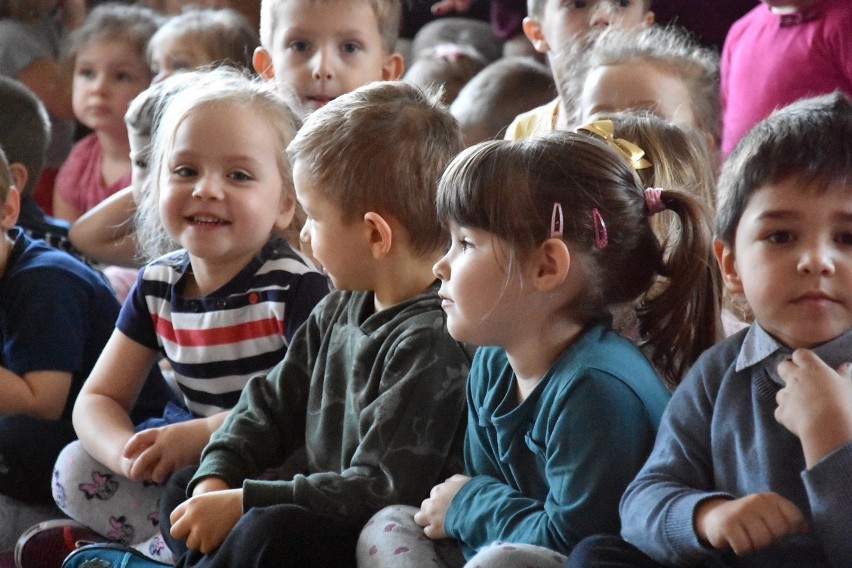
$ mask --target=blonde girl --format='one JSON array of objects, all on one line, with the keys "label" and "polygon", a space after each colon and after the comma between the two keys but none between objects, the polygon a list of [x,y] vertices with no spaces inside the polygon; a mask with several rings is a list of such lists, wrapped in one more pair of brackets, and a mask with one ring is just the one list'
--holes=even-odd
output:
[{"label": "blonde girl", "polygon": [[[166,550],[157,533],[159,499],[164,481],[178,468],[197,463],[210,434],[220,425],[250,377],[267,372],[282,359],[292,335],[327,290],[325,278],[279,236],[292,219],[295,203],[291,172],[283,150],[295,134],[298,121],[287,103],[270,87],[224,67],[211,72],[197,72],[167,101],[159,127],[154,132],[149,186],[140,206],[138,235],[151,258],[177,244],[182,247],[145,265],[121,312],[117,326],[78,398],[72,419],[80,441],[65,448],[57,461],[53,490],[57,503],[67,514],[111,540],[136,545],[155,558]],[[132,426],[126,414],[137,394],[141,378],[162,355],[172,366],[182,405],[172,405],[158,425],[139,431]]]},{"label": "blonde girl", "polygon": [[[627,161],[603,141],[585,134],[564,132],[515,142],[486,142],[467,149],[453,161],[441,179],[438,197],[439,214],[449,226],[453,242],[447,254],[435,266],[450,334],[458,340],[479,345],[468,381],[468,427],[465,446],[465,475],[456,475],[436,487],[418,510],[394,508],[380,512],[360,535],[358,560],[361,567],[426,565],[430,561],[452,566],[465,562],[436,543],[449,536],[471,566],[561,566],[570,550],[585,534],[619,531],[618,504],[622,492],[648,456],[669,393],[655,369],[674,382],[701,346],[695,338],[715,329],[715,312],[696,312],[702,265],[711,259],[709,219],[697,201],[686,193],[646,190]],[[611,329],[610,305],[638,302],[639,329],[647,339],[648,361],[634,344]],[[668,255],[651,228],[649,218],[667,208],[679,218],[682,230]],[[669,276],[668,287],[655,286],[661,274]],[[689,333],[670,333],[680,327],[692,328]]]}]

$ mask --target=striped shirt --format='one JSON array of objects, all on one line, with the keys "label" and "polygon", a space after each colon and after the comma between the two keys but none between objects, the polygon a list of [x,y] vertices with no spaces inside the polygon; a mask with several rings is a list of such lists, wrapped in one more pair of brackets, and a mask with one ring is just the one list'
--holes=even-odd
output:
[{"label": "striped shirt", "polygon": [[294,332],[305,320],[315,305],[328,291],[327,280],[310,263],[289,247],[283,239],[273,238],[245,268],[219,290],[200,298],[187,298],[181,295],[187,274],[191,269],[187,253],[183,250],[168,254],[151,262],[142,270],[119,315],[117,328],[130,338],[145,346],[159,351],[171,364],[188,409],[196,416],[209,416],[234,407],[247,380],[256,374],[264,374],[282,360]]}]

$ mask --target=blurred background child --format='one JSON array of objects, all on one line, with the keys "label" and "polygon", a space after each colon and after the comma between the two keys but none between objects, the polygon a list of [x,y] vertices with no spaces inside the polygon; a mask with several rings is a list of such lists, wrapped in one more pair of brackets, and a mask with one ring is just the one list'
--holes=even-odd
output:
[{"label": "blurred background child", "polygon": [[17,79],[33,92],[45,106],[50,116],[51,127],[50,144],[41,174],[35,174],[37,183],[32,192],[38,205],[48,214],[52,213],[54,181],[59,168],[66,158],[74,141],[75,123],[71,95],[71,77],[61,59],[61,44],[65,36],[81,24],[86,14],[86,0],[43,1],[39,0],[6,0],[0,4],[0,75]]},{"label": "blurred background child", "polygon": [[632,29],[652,26],[654,19],[649,0],[639,0],[625,3],[617,0],[591,0],[587,2],[564,2],[560,0],[528,0],[528,15],[523,24],[524,32],[537,51],[547,55],[559,95],[555,100],[518,116],[507,129],[506,139],[517,139],[552,130],[570,128],[574,121],[574,103],[572,92],[562,92],[564,83],[573,76],[582,60],[583,53],[599,33],[610,27]]},{"label": "blurred background child", "polygon": [[529,57],[505,57],[491,63],[478,73],[463,87],[450,107],[451,112],[460,124],[466,147],[490,139],[503,138],[507,128],[517,115],[550,101],[557,95],[552,74],[547,66]]},{"label": "blurred background child", "polygon": [[72,94],[74,113],[78,120],[93,132],[77,142],[57,175],[54,198],[54,215],[72,222],[102,200],[130,184],[130,163],[127,131],[124,121],[124,115],[131,100],[150,84],[151,72],[145,57],[146,44],[161,22],[161,17],[152,10],[138,6],[108,3],[99,5],[88,14],[84,23],[69,36],[68,56],[73,63],[74,74]]},{"label": "blurred background child", "polygon": [[717,162],[720,130],[719,107],[719,68],[718,57],[713,51],[698,44],[685,32],[679,28],[654,26],[637,32],[627,32],[615,29],[603,33],[586,54],[583,73],[566,79],[562,86],[562,93],[574,97],[577,102],[577,123],[589,122],[595,114],[631,109],[649,111],[676,124],[696,128],[706,136],[711,159]]},{"label": "blurred background child", "polygon": [[454,101],[463,87],[479,72],[488,64],[487,60],[472,47],[468,45],[447,43],[438,45],[415,54],[409,67],[403,76],[403,81],[428,89],[442,89],[442,102],[448,106]]},{"label": "blurred background child", "polygon": [[214,9],[191,8],[168,19],[151,38],[148,44],[147,51],[154,83],[159,82],[175,73],[193,70],[204,65],[227,64],[251,70],[251,61],[255,50],[259,45],[258,31],[236,10],[226,8]]},{"label": "blurred background child", "polygon": [[294,96],[302,117],[338,96],[373,81],[398,79],[403,71],[403,58],[395,49],[399,31],[400,11],[400,0],[333,0],[318,2],[307,0],[261,0],[260,34],[261,48],[256,51],[253,60],[254,69],[265,79],[274,80],[286,96]]},{"label": "blurred background child", "polygon": [[755,124],[775,109],[799,99],[839,90],[852,97],[852,3],[847,0],[764,0],[732,25],[722,51],[721,101],[723,110],[722,155],[730,153],[740,138]]}]

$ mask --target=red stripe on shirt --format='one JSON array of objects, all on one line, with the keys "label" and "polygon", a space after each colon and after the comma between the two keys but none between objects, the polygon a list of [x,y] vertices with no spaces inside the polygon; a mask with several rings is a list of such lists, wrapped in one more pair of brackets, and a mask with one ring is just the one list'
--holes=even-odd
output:
[{"label": "red stripe on shirt", "polygon": [[284,334],[284,322],[274,317],[260,320],[251,321],[231,326],[191,330],[187,329],[181,329],[176,332],[170,320],[152,314],[156,333],[171,342],[188,347],[199,347],[230,344],[275,334]]}]

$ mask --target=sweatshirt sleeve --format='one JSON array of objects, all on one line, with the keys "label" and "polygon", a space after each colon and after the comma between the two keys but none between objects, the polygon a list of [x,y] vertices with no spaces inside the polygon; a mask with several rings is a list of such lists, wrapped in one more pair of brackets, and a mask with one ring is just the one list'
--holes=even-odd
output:
[{"label": "sweatshirt sleeve", "polygon": [[[518,480],[506,478],[511,476],[522,477],[524,472],[501,472],[477,411],[483,401],[474,392],[470,400],[465,460],[472,479],[461,488],[452,501],[445,520],[445,529],[449,535],[463,541],[468,555],[495,541],[529,543],[545,547],[567,555],[580,539],[598,533],[617,533],[619,528],[618,506],[623,490],[641,467],[653,444],[657,424],[652,424],[640,399],[625,383],[601,371],[589,370],[573,382],[570,392],[549,409],[549,430],[544,438],[534,430],[525,436],[525,443],[543,464],[547,487],[544,499],[535,498],[517,489]],[[606,416],[605,427],[600,420]]]},{"label": "sweatshirt sleeve", "polygon": [[630,483],[621,502],[620,511],[623,537],[658,562],[667,565],[696,565],[715,558],[715,552],[700,542],[693,526],[694,511],[698,504],[707,499],[718,497],[732,498],[732,495],[714,490],[711,441],[710,431],[714,404],[713,395],[706,386],[705,374],[710,372],[700,359],[678,387],[664,413],[655,446],[648,460],[634,481]]},{"label": "sweatshirt sleeve", "polygon": [[811,508],[813,529],[817,535],[829,561],[838,568],[848,565],[852,555],[852,541],[849,537],[849,527],[852,527],[852,485],[850,485],[850,472],[852,472],[852,443],[843,446],[826,456],[810,469],[803,472],[802,476]]}]

